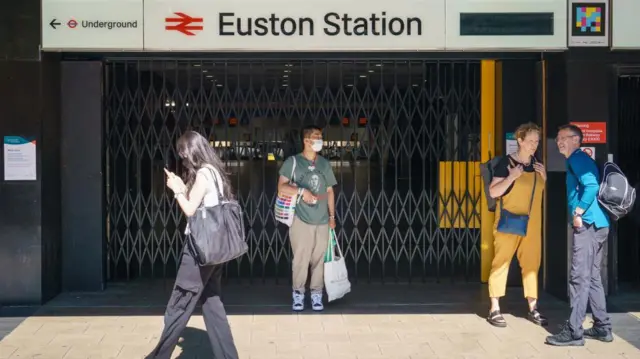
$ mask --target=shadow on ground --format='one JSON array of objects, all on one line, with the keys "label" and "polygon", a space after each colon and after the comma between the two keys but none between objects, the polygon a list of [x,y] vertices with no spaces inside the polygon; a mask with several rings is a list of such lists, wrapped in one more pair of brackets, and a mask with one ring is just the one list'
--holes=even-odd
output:
[{"label": "shadow on ground", "polygon": [[187,327],[183,332],[180,341],[176,350],[179,354],[176,358],[177,359],[213,358],[213,354],[206,331],[197,328]]}]

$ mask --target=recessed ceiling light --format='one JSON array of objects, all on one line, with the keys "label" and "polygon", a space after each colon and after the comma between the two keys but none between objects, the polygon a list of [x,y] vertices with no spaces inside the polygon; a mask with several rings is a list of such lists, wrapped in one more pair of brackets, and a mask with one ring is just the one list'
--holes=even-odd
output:
[{"label": "recessed ceiling light", "polygon": [[215,85],[218,87],[222,87],[224,85],[220,84]]},{"label": "recessed ceiling light", "polygon": [[418,87],[418,85],[416,84],[411,85],[414,87]]},{"label": "recessed ceiling light", "polygon": [[347,84],[347,87],[353,87],[353,84]]},{"label": "recessed ceiling light", "polygon": [[201,64],[195,64],[192,66],[197,67],[201,67]]},{"label": "recessed ceiling light", "polygon": [[383,64],[377,64],[374,66],[379,67],[383,66],[381,65]]},{"label": "recessed ceiling light", "polygon": [[206,73],[209,71],[205,69],[204,70],[203,68],[202,73]]},{"label": "recessed ceiling light", "polygon": [[209,78],[213,78],[213,75],[208,75],[205,77]]},{"label": "recessed ceiling light", "polygon": [[287,84],[282,84],[283,87],[287,87],[289,85]]},{"label": "recessed ceiling light", "polygon": [[360,75],[360,78],[365,78],[368,76],[364,75]]},{"label": "recessed ceiling light", "polygon": [[283,75],[283,78],[288,78],[288,75]]},{"label": "recessed ceiling light", "polygon": [[369,73],[373,73],[375,71],[373,70],[368,70]]}]

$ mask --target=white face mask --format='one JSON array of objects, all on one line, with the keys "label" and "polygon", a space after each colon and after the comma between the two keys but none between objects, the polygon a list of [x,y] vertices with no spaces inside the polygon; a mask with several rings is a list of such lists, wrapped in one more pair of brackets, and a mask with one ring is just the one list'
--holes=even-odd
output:
[{"label": "white face mask", "polygon": [[316,152],[318,152],[322,150],[323,146],[323,141],[321,140],[313,140],[312,145],[312,149]]}]

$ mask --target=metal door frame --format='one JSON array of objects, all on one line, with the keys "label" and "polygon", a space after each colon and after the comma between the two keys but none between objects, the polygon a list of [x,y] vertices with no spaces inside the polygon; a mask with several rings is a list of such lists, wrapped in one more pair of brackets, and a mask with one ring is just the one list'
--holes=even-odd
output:
[{"label": "metal door frame", "polygon": [[[607,145],[608,153],[613,155],[614,161],[620,156],[619,147],[619,104],[620,97],[619,92],[619,79],[625,76],[640,77],[640,65],[636,64],[617,64],[610,67],[609,100],[610,119],[607,131],[609,139]],[[613,222],[611,228],[612,229],[609,235],[607,270],[609,274],[608,287],[609,295],[615,295],[620,293],[619,282],[618,226],[617,222]]]}]

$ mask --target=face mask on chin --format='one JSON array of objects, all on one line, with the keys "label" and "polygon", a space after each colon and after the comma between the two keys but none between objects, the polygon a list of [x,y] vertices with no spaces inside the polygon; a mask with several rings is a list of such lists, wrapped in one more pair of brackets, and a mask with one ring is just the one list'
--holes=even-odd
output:
[{"label": "face mask on chin", "polygon": [[315,152],[319,152],[322,150],[323,146],[323,141],[321,140],[313,140],[312,143],[312,148]]}]

